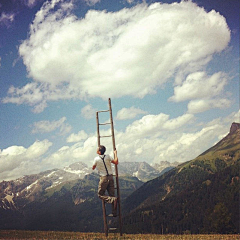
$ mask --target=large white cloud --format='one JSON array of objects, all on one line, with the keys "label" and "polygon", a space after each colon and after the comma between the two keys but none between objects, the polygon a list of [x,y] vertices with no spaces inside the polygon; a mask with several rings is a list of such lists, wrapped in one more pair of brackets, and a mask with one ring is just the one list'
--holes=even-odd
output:
[{"label": "large white cloud", "polygon": [[129,95],[142,98],[147,94],[156,93],[157,89],[171,77],[177,74],[179,83],[181,76],[198,70],[210,61],[213,54],[222,51],[227,45],[230,39],[230,33],[225,18],[213,10],[207,13],[204,9],[191,2],[185,2],[169,4],[156,3],[151,5],[141,4],[129,9],[125,8],[117,12],[112,12],[89,10],[83,19],[79,19],[71,13],[73,6],[71,2],[65,3],[60,0],[56,1],[46,2],[36,16],[30,29],[29,38],[22,42],[19,48],[19,53],[22,58],[30,76],[35,81],[21,88],[11,86],[7,97],[2,101],[20,104],[24,103],[34,106],[34,112],[40,112],[47,106],[47,102],[61,99],[97,97],[105,98],[110,97],[118,97]]}]

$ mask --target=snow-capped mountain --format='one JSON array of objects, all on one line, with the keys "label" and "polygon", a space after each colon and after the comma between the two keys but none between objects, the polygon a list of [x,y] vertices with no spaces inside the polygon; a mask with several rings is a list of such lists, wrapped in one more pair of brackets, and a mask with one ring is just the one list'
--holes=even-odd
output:
[{"label": "snow-capped mountain", "polygon": [[0,183],[0,208],[9,209],[18,208],[22,206],[16,205],[13,199],[25,199],[19,204],[24,206],[26,199],[31,202],[42,197],[42,193],[48,189],[53,188],[66,182],[78,179],[83,179],[85,175],[91,173],[91,171],[86,164],[80,162],[71,164],[71,165],[62,169],[54,169],[39,173],[40,174],[35,174],[22,177],[15,180],[9,181],[4,181]]},{"label": "snow-capped mountain", "polygon": [[119,172],[119,176],[124,175],[129,175],[137,177],[140,180],[144,182],[155,178],[159,176],[160,174],[160,172],[154,168],[149,165],[148,163],[144,162],[121,162],[123,163],[119,163],[118,172]]}]

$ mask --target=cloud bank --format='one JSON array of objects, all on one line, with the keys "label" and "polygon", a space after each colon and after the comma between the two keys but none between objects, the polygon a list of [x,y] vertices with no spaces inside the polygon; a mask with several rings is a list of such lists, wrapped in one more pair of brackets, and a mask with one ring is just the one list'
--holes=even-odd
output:
[{"label": "cloud bank", "polygon": [[[115,131],[115,135],[119,159],[121,162],[130,161],[148,161],[149,164],[164,161],[177,162],[184,162],[193,159],[211,146],[213,140],[217,142],[227,135],[232,122],[239,122],[239,118],[240,110],[227,116],[215,119],[203,125],[196,126],[192,114],[185,114],[176,118],[171,119],[168,115],[161,113],[157,115],[147,115],[129,125],[125,131]],[[75,162],[82,161],[91,166],[96,153],[97,140],[96,133],[88,134],[82,130],[77,133],[69,135],[66,140],[67,143],[72,143],[72,145],[67,145],[46,156],[44,154],[51,148],[52,144],[49,140],[37,141],[28,148],[20,146],[13,146],[6,149],[0,150],[0,181],[5,180],[14,179],[23,175],[36,173],[47,169],[62,168]],[[104,141],[104,145],[109,146],[106,152],[111,153],[111,138]]]},{"label": "cloud bank", "polygon": [[[180,3],[167,4],[155,3],[150,5],[140,4],[130,8],[125,8],[117,12],[112,12],[89,10],[83,19],[79,19],[71,13],[74,6],[72,2],[63,2],[59,0],[45,2],[41,10],[37,13],[33,22],[30,27],[29,38],[22,42],[19,48],[19,53],[27,68],[28,74],[34,81],[20,88],[13,86],[9,89],[8,94],[3,100],[4,103],[28,104],[33,107],[35,112],[42,112],[49,102],[65,99],[85,99],[97,97],[106,99],[105,91],[109,93],[107,97],[115,97],[130,96],[142,98],[148,94],[155,94],[158,88],[175,76],[176,89],[172,100],[179,101],[179,89],[183,89],[195,84],[188,79],[195,73],[196,82],[200,84],[197,74],[211,60],[212,55],[226,48],[230,40],[230,33],[225,18],[215,11],[207,12],[193,3],[184,1]],[[222,85],[226,84],[221,75],[217,77]],[[194,111],[193,103],[191,103],[190,110]],[[184,79],[190,73],[185,83],[183,83]],[[187,96],[190,99],[196,96]]]}]

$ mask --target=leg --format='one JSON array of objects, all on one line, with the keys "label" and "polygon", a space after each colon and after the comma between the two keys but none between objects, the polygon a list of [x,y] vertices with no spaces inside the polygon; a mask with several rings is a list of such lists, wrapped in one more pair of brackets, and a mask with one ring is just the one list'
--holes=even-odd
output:
[{"label": "leg", "polygon": [[110,196],[106,196],[105,193],[106,189],[107,189],[109,184],[109,180],[107,176],[103,176],[105,177],[100,177],[100,179],[98,189],[98,197],[103,200],[107,203],[113,203],[115,198],[114,198]]}]

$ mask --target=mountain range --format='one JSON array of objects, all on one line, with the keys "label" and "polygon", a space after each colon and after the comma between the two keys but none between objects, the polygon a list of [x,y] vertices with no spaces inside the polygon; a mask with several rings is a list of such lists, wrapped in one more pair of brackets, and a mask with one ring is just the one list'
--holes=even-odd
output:
[{"label": "mountain range", "polygon": [[[28,175],[15,180],[9,181],[2,181],[0,184],[0,208],[7,209],[15,209],[23,207],[21,206],[16,207],[15,201],[18,201],[20,199],[24,199],[30,202],[41,199],[43,192],[48,192],[57,187],[63,185],[68,182],[80,179],[84,179],[88,175],[92,173],[92,170],[84,163],[80,162],[76,162],[62,169],[54,169],[39,173],[39,174]],[[152,167],[146,162],[124,162],[119,164],[118,173],[119,171],[119,176],[130,176],[137,177],[141,181],[147,181],[153,179],[162,173],[156,169]],[[167,168],[168,170],[170,165],[173,169],[176,163],[172,164],[168,162],[164,162],[163,166],[168,166]],[[161,166],[159,163],[158,166]]]},{"label": "mountain range", "polygon": [[[101,205],[97,196],[97,189],[99,176],[95,173],[83,162],[76,162],[62,169],[54,169],[35,174],[24,176],[15,180],[0,182],[0,229],[8,228],[13,229],[68,229],[68,225],[58,223],[59,218],[48,216],[58,216],[62,209],[65,209],[64,219],[69,222],[73,222],[73,229],[78,230],[79,228],[73,220],[76,216],[76,212],[79,212],[79,218],[77,222],[84,222],[84,231],[96,230],[97,229],[101,230],[102,226],[102,214]],[[124,199],[143,184],[143,181],[147,181],[161,175],[161,172],[155,169],[145,162],[121,162],[118,170],[120,178],[121,198]],[[97,223],[93,227],[90,220],[87,227],[85,221],[86,217],[84,214],[91,216]],[[44,220],[38,221],[46,218],[52,221]],[[87,208],[90,213],[85,213]],[[39,209],[43,210],[40,213]],[[52,203],[54,207],[50,206]]]},{"label": "mountain range", "polygon": [[[122,205],[123,225],[124,232],[139,233],[207,233],[211,232],[224,233],[239,233],[239,174],[240,152],[240,123],[233,123],[227,136],[215,145],[194,159],[183,164],[164,162],[151,166],[145,162],[119,162],[119,179]],[[97,197],[98,175],[90,170],[87,165],[80,161],[62,169],[54,169],[9,181],[1,181],[0,186],[0,229],[54,230],[69,231],[102,231],[103,227],[101,203]]]}]

